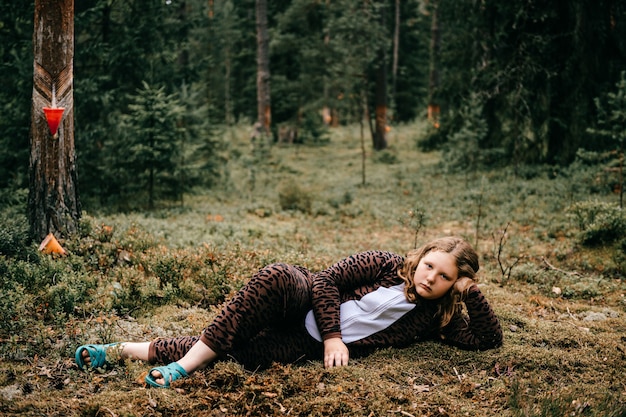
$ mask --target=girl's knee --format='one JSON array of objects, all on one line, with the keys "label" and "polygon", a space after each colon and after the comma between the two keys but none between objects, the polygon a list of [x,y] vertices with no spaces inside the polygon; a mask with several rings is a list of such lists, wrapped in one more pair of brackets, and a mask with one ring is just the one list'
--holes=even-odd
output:
[{"label": "girl's knee", "polygon": [[[284,263],[274,263],[263,267],[252,279],[257,279],[273,286],[283,287],[287,286],[287,287],[295,285],[300,286],[309,281],[302,268],[296,267],[296,266]],[[304,285],[308,287],[307,283]]]}]

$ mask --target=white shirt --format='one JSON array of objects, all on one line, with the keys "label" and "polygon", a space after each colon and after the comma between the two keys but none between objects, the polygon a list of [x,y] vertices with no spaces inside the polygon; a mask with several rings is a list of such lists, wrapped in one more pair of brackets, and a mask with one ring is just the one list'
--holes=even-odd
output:
[{"label": "white shirt", "polygon": [[[404,293],[405,284],[400,284],[389,288],[381,287],[374,291],[365,295],[359,300],[352,300],[342,303],[340,307],[340,325],[343,342],[347,344],[362,339],[387,328],[417,306],[408,301]],[[312,310],[307,313],[305,321],[306,329],[312,337],[321,342],[322,338],[320,333]]]}]

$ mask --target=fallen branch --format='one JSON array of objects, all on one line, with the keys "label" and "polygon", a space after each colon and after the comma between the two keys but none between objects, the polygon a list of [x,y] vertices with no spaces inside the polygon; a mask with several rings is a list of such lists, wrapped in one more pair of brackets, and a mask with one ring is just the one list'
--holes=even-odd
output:
[{"label": "fallen branch", "polygon": [[578,276],[582,276],[583,275],[575,271],[566,271],[562,269],[558,268],[554,266],[544,257],[542,257],[542,261],[546,264],[547,267],[558,272],[568,275]]},{"label": "fallen branch", "polygon": [[453,369],[456,375],[459,380],[460,383],[462,383],[462,379],[460,375],[455,367],[453,367]]}]

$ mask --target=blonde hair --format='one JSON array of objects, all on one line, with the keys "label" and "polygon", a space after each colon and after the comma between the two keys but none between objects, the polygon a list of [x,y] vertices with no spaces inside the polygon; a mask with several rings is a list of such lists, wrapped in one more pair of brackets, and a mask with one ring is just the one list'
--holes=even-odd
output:
[{"label": "blonde hair", "polygon": [[408,300],[415,303],[419,296],[418,296],[413,278],[417,265],[424,256],[430,252],[437,251],[448,253],[454,257],[458,271],[457,283],[439,300],[437,315],[440,319],[440,328],[446,326],[450,321],[453,315],[462,308],[461,302],[470,286],[477,281],[476,274],[479,269],[479,260],[477,254],[470,244],[460,237],[451,236],[436,239],[406,254],[404,265],[398,270],[398,274],[405,282],[405,293]]}]

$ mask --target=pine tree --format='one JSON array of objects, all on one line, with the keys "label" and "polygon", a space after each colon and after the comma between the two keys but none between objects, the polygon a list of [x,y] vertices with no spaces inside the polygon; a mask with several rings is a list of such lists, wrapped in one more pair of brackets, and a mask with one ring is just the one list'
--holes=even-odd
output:
[{"label": "pine tree", "polygon": [[156,200],[160,198],[178,199],[182,191],[179,173],[180,168],[181,136],[178,124],[184,110],[178,98],[174,94],[166,95],[164,87],[156,88],[144,82],[143,87],[130,97],[129,112],[121,116],[119,135],[114,152],[119,162],[118,173],[123,174],[118,184],[125,204],[131,204],[146,198],[148,210],[154,208]]}]

